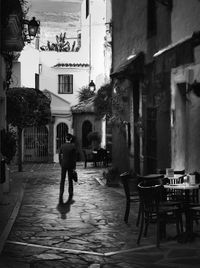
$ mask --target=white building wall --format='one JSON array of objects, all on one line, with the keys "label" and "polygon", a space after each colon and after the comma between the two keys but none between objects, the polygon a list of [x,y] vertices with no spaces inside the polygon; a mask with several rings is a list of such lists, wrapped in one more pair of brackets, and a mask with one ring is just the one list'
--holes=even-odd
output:
[{"label": "white building wall", "polygon": [[35,88],[35,73],[37,73],[38,75],[39,69],[38,70],[39,64],[39,51],[30,45],[26,45],[28,46],[25,46],[19,58],[19,60],[21,63],[21,85],[22,87],[26,87]]},{"label": "white building wall", "polygon": [[[75,67],[71,68],[65,67],[52,67],[59,63],[87,63],[85,60],[80,60],[82,59],[77,56],[81,54],[78,52],[62,52],[47,51],[43,52],[40,52],[40,90],[46,89],[67,101],[72,105],[78,104],[78,92],[82,86],[88,86],[88,75],[89,67]],[[58,94],[58,74],[73,74],[73,94]]]},{"label": "white building wall", "polygon": [[90,0],[90,14],[86,19],[86,2],[87,1],[83,0],[82,4],[81,15],[81,19],[82,45],[81,50],[85,55],[89,55],[88,56],[89,63],[91,60],[91,74],[88,78],[88,83],[92,79],[96,85],[97,90],[105,82],[104,63],[104,40],[106,33],[106,2],[103,0],[93,1],[95,0]]}]

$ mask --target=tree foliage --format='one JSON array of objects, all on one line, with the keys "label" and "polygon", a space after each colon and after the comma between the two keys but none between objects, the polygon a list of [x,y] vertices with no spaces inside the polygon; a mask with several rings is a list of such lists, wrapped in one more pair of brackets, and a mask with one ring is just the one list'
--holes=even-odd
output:
[{"label": "tree foliage", "polygon": [[22,132],[24,128],[31,126],[41,126],[46,124],[49,122],[51,114],[50,105],[50,101],[44,94],[44,93],[37,89],[31,88],[24,88],[19,87],[15,88],[10,88],[7,92],[7,120],[12,126],[17,127],[17,136],[18,158],[18,172],[22,171]]},{"label": "tree foliage", "polygon": [[8,121],[12,126],[16,126],[22,129],[26,127],[33,126],[42,125],[47,124],[51,114],[50,107],[50,102],[48,98],[39,90],[32,88],[23,88],[17,87],[19,88],[10,88],[7,92],[7,116]]},{"label": "tree foliage", "polygon": [[95,112],[98,118],[101,118],[105,116],[106,114],[107,118],[110,118],[112,115],[112,88],[111,84],[105,84],[99,89],[94,100]]},{"label": "tree foliage", "polygon": [[115,89],[113,93],[113,85],[110,83],[106,83],[108,84],[103,85],[98,91],[95,97],[94,102],[95,112],[98,118],[103,118],[105,115],[108,123],[112,125],[116,125],[120,127],[124,125],[124,121],[123,116],[128,99],[127,94],[127,90],[122,88],[117,85],[114,86]]},{"label": "tree foliage", "polygon": [[95,92],[91,91],[89,87],[87,86],[85,86],[81,88],[78,92],[78,96],[79,102],[85,101],[89,99],[94,96],[95,96]]}]

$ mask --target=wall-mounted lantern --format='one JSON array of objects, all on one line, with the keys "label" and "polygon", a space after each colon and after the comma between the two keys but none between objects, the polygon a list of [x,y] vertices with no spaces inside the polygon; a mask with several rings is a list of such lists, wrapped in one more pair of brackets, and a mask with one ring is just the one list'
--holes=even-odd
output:
[{"label": "wall-mounted lantern", "polygon": [[96,90],[96,86],[94,82],[93,81],[92,79],[89,84],[89,87],[90,91],[94,92]]},{"label": "wall-mounted lantern", "polygon": [[30,43],[32,39],[33,40],[35,38],[38,31],[40,25],[40,21],[35,19],[35,17],[33,17],[32,20],[28,21],[30,20],[23,20],[23,24],[24,28],[23,26],[24,31],[23,29],[24,38],[24,42]]}]

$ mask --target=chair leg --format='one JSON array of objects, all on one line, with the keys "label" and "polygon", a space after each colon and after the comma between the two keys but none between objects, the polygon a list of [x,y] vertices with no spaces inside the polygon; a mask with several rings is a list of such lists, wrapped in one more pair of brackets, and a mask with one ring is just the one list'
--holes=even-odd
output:
[{"label": "chair leg", "polygon": [[160,219],[157,219],[156,228],[156,245],[158,249],[160,245],[160,233],[161,229],[160,231],[161,228]]},{"label": "chair leg", "polygon": [[137,240],[137,244],[139,245],[140,244],[140,240],[142,235],[144,224],[144,214],[142,210],[141,212],[141,219],[140,228]]},{"label": "chair leg", "polygon": [[124,219],[125,223],[128,223],[129,214],[130,210],[130,200],[127,200],[126,205],[126,207]]},{"label": "chair leg", "polygon": [[146,217],[145,221],[145,225],[144,236],[146,237],[147,236],[149,221],[149,215],[146,215],[145,219]]},{"label": "chair leg", "polygon": [[138,215],[137,218],[136,225],[138,228],[140,220],[141,216],[141,203],[139,203]]},{"label": "chair leg", "polygon": [[182,233],[183,231],[183,223],[181,211],[178,215],[178,231],[177,229],[178,234]]}]

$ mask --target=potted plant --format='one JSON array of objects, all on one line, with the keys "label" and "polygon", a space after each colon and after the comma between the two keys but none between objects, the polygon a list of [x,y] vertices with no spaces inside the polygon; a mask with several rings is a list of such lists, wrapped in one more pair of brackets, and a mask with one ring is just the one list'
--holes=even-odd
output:
[{"label": "potted plant", "polygon": [[117,168],[110,167],[112,168],[109,168],[105,171],[103,172],[103,176],[106,181],[106,185],[110,187],[118,187],[119,185],[119,172]]}]

